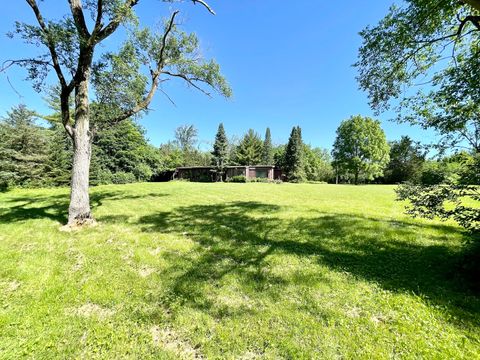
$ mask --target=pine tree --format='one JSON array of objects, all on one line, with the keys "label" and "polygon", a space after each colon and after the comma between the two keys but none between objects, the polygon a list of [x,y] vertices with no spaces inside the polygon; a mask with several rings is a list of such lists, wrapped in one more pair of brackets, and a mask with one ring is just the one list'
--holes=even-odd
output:
[{"label": "pine tree", "polygon": [[239,145],[237,146],[235,154],[236,162],[240,165],[258,165],[262,161],[263,143],[260,137],[253,129],[249,129],[249,130],[244,136]]},{"label": "pine tree", "polygon": [[301,133],[301,128],[298,126],[293,128],[285,151],[284,168],[286,175],[288,181],[295,182],[301,182],[305,180],[305,172],[303,166],[303,143]]},{"label": "pine tree", "polygon": [[71,171],[73,152],[73,146],[71,140],[65,132],[62,125],[58,123],[53,123],[51,129],[52,134],[51,134],[48,152],[48,158],[46,162],[46,175],[48,184],[55,186],[69,186],[70,184]]},{"label": "pine tree", "polygon": [[48,130],[35,124],[36,115],[24,105],[20,105],[7,112],[7,117],[0,122],[0,132],[1,136],[0,151],[0,182],[2,187],[6,187],[10,185],[25,186],[36,186],[44,184],[45,180],[45,168],[46,154],[48,150]]},{"label": "pine tree", "polygon": [[212,161],[217,176],[217,180],[222,181],[224,170],[225,165],[227,164],[228,158],[228,140],[224,128],[223,123],[220,123],[218,129],[215,139],[215,144],[214,142],[212,155],[213,157]]},{"label": "pine tree", "polygon": [[271,135],[270,128],[267,127],[265,135],[265,138],[263,146],[263,154],[262,161],[264,165],[272,165],[274,162],[273,146],[272,145]]}]

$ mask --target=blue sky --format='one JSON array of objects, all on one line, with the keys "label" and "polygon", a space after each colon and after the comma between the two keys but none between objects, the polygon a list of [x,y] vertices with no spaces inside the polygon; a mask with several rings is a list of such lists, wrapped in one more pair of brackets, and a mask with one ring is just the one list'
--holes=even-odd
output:
[{"label": "blue sky", "polygon": [[[200,5],[182,4],[167,5],[157,0],[141,0],[137,8],[141,21],[147,25],[157,24],[174,9],[180,8],[183,28],[188,31],[195,31],[200,38],[204,55],[217,59],[235,94],[229,101],[219,97],[209,98],[187,87],[179,81],[170,83],[165,89],[177,105],[173,105],[159,92],[150,106],[153,110],[139,121],[147,130],[148,137],[155,146],[172,139],[175,128],[183,124],[193,124],[198,128],[202,148],[207,149],[213,140],[219,122],[223,122],[228,135],[241,135],[251,128],[263,135],[267,126],[271,128],[273,140],[277,144],[286,142],[293,125],[302,126],[304,141],[313,145],[330,149],[335,137],[335,131],[341,121],[352,115],[359,114],[373,117],[366,95],[359,90],[355,79],[356,71],[351,65],[355,62],[361,40],[358,32],[369,24],[373,25],[386,14],[390,1],[367,0],[359,1],[350,0],[341,2],[312,0],[281,1],[275,0],[210,0],[210,4],[217,12],[216,16],[209,15]],[[40,112],[47,111],[41,95],[34,92],[28,83],[24,82],[25,74],[21,69],[11,69],[7,74],[0,75],[0,116],[13,106],[21,102]],[[17,39],[11,40],[4,34],[13,29],[14,20],[34,21],[25,1],[11,1],[4,4],[0,26],[0,61],[30,55],[32,50]],[[394,140],[405,134],[427,143],[433,140],[433,135],[407,125],[400,125],[389,121],[391,113],[378,116],[389,140]],[[45,0],[41,5],[47,13],[58,16],[63,10],[59,0]],[[114,47],[119,38],[115,37],[109,40],[107,47]]]}]

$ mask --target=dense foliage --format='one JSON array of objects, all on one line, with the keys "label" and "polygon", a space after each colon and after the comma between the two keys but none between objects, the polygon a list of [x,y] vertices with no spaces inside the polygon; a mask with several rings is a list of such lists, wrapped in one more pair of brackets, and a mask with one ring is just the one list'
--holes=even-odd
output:
[{"label": "dense foliage", "polygon": [[43,128],[36,124],[36,115],[24,105],[19,105],[18,107],[14,107],[0,123],[0,188],[5,189],[13,185],[26,186],[37,186],[42,184],[45,175],[49,138],[50,134]]},{"label": "dense foliage", "polygon": [[[0,122],[0,132],[2,140],[0,144],[0,181],[2,188],[17,186],[22,187],[51,186],[66,186],[70,185],[73,150],[71,141],[61,126],[55,121],[56,116],[47,117],[51,121],[46,123],[39,120],[38,116],[24,105],[19,105],[7,113],[7,117]],[[113,126],[96,120],[96,130],[92,146],[92,170],[90,174],[91,184],[125,183],[139,181],[148,181],[166,168],[167,163],[161,159],[159,150],[155,148],[147,142],[144,131],[138,124],[131,120],[126,120]]]},{"label": "dense foliage", "polygon": [[262,162],[263,150],[263,143],[259,135],[253,129],[249,129],[240,142],[236,148],[235,153],[234,159],[234,163],[240,165],[257,165]]},{"label": "dense foliage", "polygon": [[337,130],[337,135],[333,147],[334,166],[337,174],[349,179],[353,178],[354,184],[358,184],[359,180],[372,180],[376,177],[382,176],[384,169],[389,161],[389,147],[385,135],[378,121],[367,117],[354,116],[349,119],[342,122]]},{"label": "dense foliage", "polygon": [[[361,33],[363,40],[357,63],[360,87],[368,93],[371,105],[377,112],[387,109],[393,104],[398,105],[398,121],[412,123],[437,132],[441,136],[435,147],[441,151],[458,147],[467,148],[471,158],[460,162],[426,162],[421,178],[422,185],[404,185],[398,189],[399,199],[409,201],[408,214],[430,218],[452,219],[471,232],[478,232],[480,213],[478,187],[464,184],[479,184],[480,165],[478,161],[480,150],[480,127],[479,116],[480,93],[478,83],[480,75],[480,0],[454,0],[437,1],[421,0],[408,0],[400,6],[392,6],[386,16],[375,27],[368,27]],[[409,87],[418,91],[408,91]]]},{"label": "dense foliage", "polygon": [[409,182],[418,183],[422,175],[423,166],[425,161],[425,154],[422,150],[419,144],[415,142],[407,136],[402,136],[399,141],[394,141],[390,143],[390,160],[384,171],[384,183],[395,184]]},{"label": "dense foliage", "polygon": [[291,182],[300,182],[305,181],[306,177],[304,165],[304,146],[301,133],[301,128],[298,126],[293,127],[287,144],[285,148],[285,152],[283,160],[283,168],[285,172],[286,179]]}]

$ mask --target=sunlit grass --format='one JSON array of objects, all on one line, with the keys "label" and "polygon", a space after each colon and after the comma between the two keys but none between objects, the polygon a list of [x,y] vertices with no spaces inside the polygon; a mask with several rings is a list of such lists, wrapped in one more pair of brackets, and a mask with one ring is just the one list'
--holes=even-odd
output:
[{"label": "sunlit grass", "polygon": [[70,358],[369,358],[480,358],[480,299],[469,290],[455,271],[464,240],[459,229],[452,224],[415,220],[402,215],[402,204],[394,202],[393,186],[355,186],[272,184],[200,184],[175,182],[160,184],[136,184],[121,186],[103,186],[92,189],[92,202],[99,226],[68,234],[58,230],[66,220],[68,189],[17,190],[0,195],[0,358]]}]

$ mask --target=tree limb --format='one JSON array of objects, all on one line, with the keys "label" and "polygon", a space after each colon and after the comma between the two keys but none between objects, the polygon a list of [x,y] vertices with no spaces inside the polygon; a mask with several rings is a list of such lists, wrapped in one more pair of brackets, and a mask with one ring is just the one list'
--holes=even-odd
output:
[{"label": "tree limb", "polygon": [[[121,23],[123,19],[121,16],[117,16],[106,25],[105,27],[98,31],[94,39],[92,39],[95,44],[100,42],[109,36],[114,32],[115,32],[118,27]],[[124,4],[126,6],[130,8],[132,8],[138,4],[139,0],[126,0]]]},{"label": "tree limb", "polygon": [[162,48],[160,52],[160,57],[157,61],[157,68],[155,71],[151,71],[152,79],[151,87],[149,91],[143,100],[137,104],[133,108],[126,111],[112,120],[115,123],[120,122],[134,115],[147,108],[151,101],[158,87],[160,80],[160,76],[164,61],[163,57],[167,39],[174,27],[174,23],[175,19],[179,12],[175,11],[170,18],[169,22],[162,39]]},{"label": "tree limb", "polygon": [[41,28],[47,40],[47,46],[49,50],[50,54],[52,58],[54,68],[62,88],[67,88],[67,83],[63,74],[58,58],[57,52],[55,48],[55,44],[52,38],[47,25],[45,22],[36,2],[36,0],[26,0],[28,4],[32,9]]},{"label": "tree limb", "polygon": [[90,34],[87,27],[83,11],[83,8],[81,0],[69,0],[71,10],[75,25],[82,41],[86,41],[90,38]]},{"label": "tree limb", "polygon": [[94,29],[92,33],[92,37],[95,37],[97,34],[101,29],[102,25],[103,9],[103,2],[102,0],[98,0],[97,3],[97,12],[95,24]]},{"label": "tree limb", "polygon": [[188,77],[187,75],[181,74],[172,73],[168,71],[162,71],[162,73],[168,75],[168,76],[177,77],[182,79],[186,81],[187,83],[206,95],[210,97],[211,97],[211,94],[203,89],[194,82],[197,81],[203,81],[202,79],[194,77]]},{"label": "tree limb", "polygon": [[198,3],[204,6],[211,14],[216,15],[215,11],[204,1],[202,0],[193,0],[192,1],[194,4]]},{"label": "tree limb", "polygon": [[21,65],[31,63],[39,65],[44,65],[49,66],[53,68],[53,64],[51,62],[43,60],[33,58],[29,58],[27,59],[7,60],[5,60],[0,68],[0,73],[5,71],[9,68],[15,65]]}]

